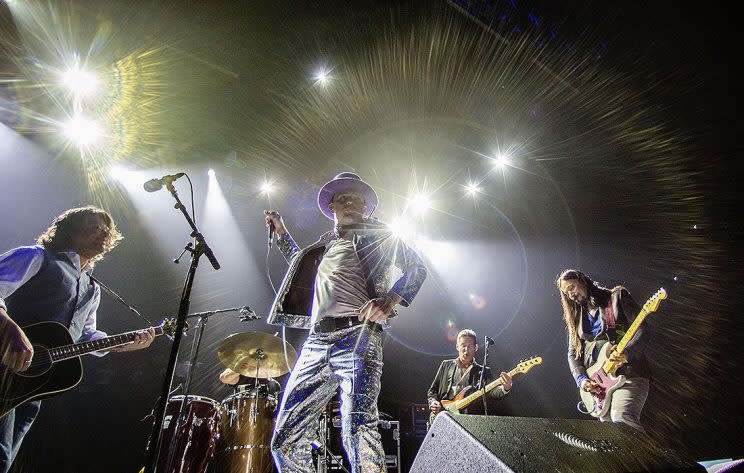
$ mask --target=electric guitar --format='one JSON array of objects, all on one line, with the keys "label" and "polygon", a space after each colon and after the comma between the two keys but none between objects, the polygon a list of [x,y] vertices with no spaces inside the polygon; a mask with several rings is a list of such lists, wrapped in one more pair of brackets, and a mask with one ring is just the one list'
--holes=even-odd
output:
[{"label": "electric guitar", "polygon": [[[76,386],[82,380],[83,372],[80,356],[94,352],[108,349],[127,344],[133,341],[137,331],[128,332],[91,341],[75,343],[67,328],[60,323],[48,321],[32,324],[22,328],[33,347],[34,353],[31,364],[25,372],[17,373],[0,365],[0,419],[11,410],[23,403],[32,400],[47,398],[68,390]],[[156,336],[163,335],[171,337],[175,330],[175,319],[164,319],[159,326],[154,328]]]},{"label": "electric guitar", "polygon": [[[502,380],[499,378],[487,384],[484,389],[474,390],[473,386],[469,386],[460,391],[452,400],[446,400],[440,401],[443,408],[441,412],[459,413],[473,402],[481,398],[486,393],[502,385]],[[514,369],[508,372],[512,377],[519,373],[524,374],[528,373],[533,367],[542,363],[542,358],[538,356],[526,360],[520,361]],[[431,413],[429,423],[432,424],[437,414]]]},{"label": "electric guitar", "polygon": [[[586,372],[588,377],[600,386],[599,393],[591,393],[579,388],[581,400],[577,407],[580,412],[596,417],[602,417],[609,411],[613,393],[625,383],[626,377],[622,375],[615,375],[619,365],[609,360],[611,344],[605,343],[599,353],[596,362],[589,367]],[[626,346],[631,340],[646,317],[657,310],[662,300],[667,299],[667,294],[664,288],[660,288],[643,306],[640,312],[617,345],[615,352],[622,353]]]}]

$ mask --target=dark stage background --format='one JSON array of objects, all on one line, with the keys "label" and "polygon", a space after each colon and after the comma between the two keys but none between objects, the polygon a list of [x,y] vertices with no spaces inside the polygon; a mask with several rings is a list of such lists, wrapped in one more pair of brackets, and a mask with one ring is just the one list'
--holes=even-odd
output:
[{"label": "dark stage background", "polygon": [[[578,418],[576,389],[566,364],[566,339],[554,278],[564,267],[578,267],[606,285],[625,284],[640,304],[663,285],[671,296],[647,322],[654,335],[649,351],[654,377],[644,417],[651,437],[695,460],[740,457],[741,394],[741,219],[737,211],[741,124],[737,86],[728,65],[740,55],[732,12],[722,5],[635,4],[516,2],[376,1],[274,2],[0,2],[0,190],[0,251],[32,242],[59,212],[91,202],[111,211],[126,239],[94,272],[152,320],[175,314],[187,265],[171,263],[188,239],[188,229],[166,193],[144,194],[141,182],[170,172],[187,171],[193,179],[197,220],[224,266],[217,273],[203,260],[192,297],[192,311],[249,304],[265,318],[273,294],[265,273],[265,237],[261,209],[279,209],[299,244],[309,244],[330,227],[314,204],[318,187],[340,171],[357,171],[380,192],[378,216],[388,222],[403,214],[413,223],[431,272],[424,288],[386,336],[381,410],[410,428],[411,406],[421,402],[441,360],[454,357],[452,333],[467,326],[496,339],[490,366],[511,369],[520,359],[539,354],[545,363],[515,381],[514,391],[494,408],[499,415]],[[85,359],[86,377],[76,389],[45,402],[13,471],[136,472],[141,466],[150,425],[146,419],[159,393],[170,345],[159,338],[149,350]],[[110,123],[104,143],[82,151],[59,140],[53,121],[70,110],[42,70],[75,50],[107,76],[105,98],[86,106]],[[262,320],[246,325],[227,315],[214,318],[206,331],[192,393],[220,400],[230,392],[218,382],[216,347],[228,334],[248,330],[277,332]],[[111,334],[142,327],[144,323],[104,295],[98,315],[99,327]],[[421,217],[406,207],[408,194],[426,192],[432,207]],[[268,263],[277,286],[287,266],[275,250]],[[411,462],[417,442],[404,430],[404,465]],[[299,349],[306,333],[288,329],[288,340]],[[177,184],[182,200],[191,201],[185,179]],[[480,183],[475,198],[462,191],[468,182]],[[276,185],[268,195],[258,189],[266,179]],[[505,155],[509,164],[494,167],[493,157]],[[325,82],[315,78],[319,66],[329,71]],[[185,360],[193,336],[184,341],[181,360]],[[181,382],[186,368],[181,364],[175,383]],[[108,171],[112,165],[121,168],[115,179]]]}]

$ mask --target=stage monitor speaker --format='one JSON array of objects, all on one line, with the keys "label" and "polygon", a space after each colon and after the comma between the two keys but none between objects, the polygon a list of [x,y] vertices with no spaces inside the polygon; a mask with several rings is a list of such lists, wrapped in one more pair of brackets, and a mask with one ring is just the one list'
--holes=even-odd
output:
[{"label": "stage monitor speaker", "polygon": [[602,423],[594,420],[583,420],[482,416],[443,413],[437,416],[423,443],[411,467],[410,473],[423,473],[453,471],[482,472],[604,472],[706,472],[703,467],[655,444],[649,437],[623,424]]}]

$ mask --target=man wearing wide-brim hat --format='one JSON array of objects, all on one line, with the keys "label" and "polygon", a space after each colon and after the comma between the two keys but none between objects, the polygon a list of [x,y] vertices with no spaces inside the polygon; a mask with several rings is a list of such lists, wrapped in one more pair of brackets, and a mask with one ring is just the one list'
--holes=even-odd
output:
[{"label": "man wearing wide-brim hat", "polygon": [[[280,215],[275,210],[264,211],[266,225],[275,228],[278,246],[290,266],[271,309],[268,323],[311,330],[285,388],[277,417],[272,443],[272,453],[280,472],[312,472],[311,444],[315,422],[340,385],[342,402],[342,440],[353,472],[385,472],[385,458],[378,429],[377,399],[379,394],[382,365],[382,329],[395,314],[394,305],[408,306],[419,290],[426,276],[426,269],[418,255],[390,232],[386,226],[370,217],[379,202],[375,190],[354,173],[346,172],[337,175],[322,187],[318,195],[318,204],[322,213],[334,222],[334,229],[321,236],[317,242],[301,250],[289,234]],[[396,266],[404,273],[396,281],[392,281],[392,271]]]}]

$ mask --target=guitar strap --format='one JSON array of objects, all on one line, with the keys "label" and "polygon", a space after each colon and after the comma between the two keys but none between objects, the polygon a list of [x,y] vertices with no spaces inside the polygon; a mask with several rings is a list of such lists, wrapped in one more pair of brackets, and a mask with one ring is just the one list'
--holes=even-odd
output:
[{"label": "guitar strap", "polygon": [[152,327],[155,326],[150,320],[145,317],[136,309],[128,304],[125,300],[109,287],[91,274],[89,273],[90,280],[99,285],[102,289],[116,300],[126,307],[146,322]]},{"label": "guitar strap", "polygon": [[459,366],[457,360],[455,362],[455,370],[453,378],[453,382],[452,387],[449,394],[452,395],[453,390],[455,395],[464,388],[469,385],[469,375],[474,364],[474,362],[462,373],[456,381],[455,380],[458,376],[459,371]]},{"label": "guitar strap", "polygon": [[609,341],[614,344],[616,343],[616,323],[615,312],[614,308],[618,300],[619,293],[613,293],[611,297],[611,303],[604,309],[604,313],[607,327],[607,333]]}]

